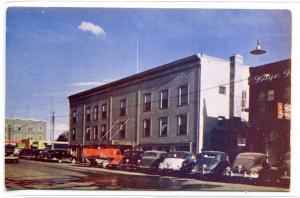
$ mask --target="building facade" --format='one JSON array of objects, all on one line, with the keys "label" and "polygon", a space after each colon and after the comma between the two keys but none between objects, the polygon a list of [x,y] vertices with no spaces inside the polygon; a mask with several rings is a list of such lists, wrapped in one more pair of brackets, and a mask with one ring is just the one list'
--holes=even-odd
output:
[{"label": "building facade", "polygon": [[34,141],[45,140],[46,140],[46,127],[47,123],[42,121],[36,120],[25,119],[13,118],[7,118],[5,121],[5,142],[8,143],[21,143],[21,140],[26,139],[30,139]]},{"label": "building facade", "polygon": [[249,72],[249,67],[243,64],[243,57],[237,54],[225,60],[201,54],[197,54],[125,78],[85,91],[69,96],[70,110],[70,145],[78,154],[85,147],[109,145],[130,146],[146,150],[153,149],[169,151],[180,150],[199,152],[210,148],[210,132],[217,122],[219,117],[229,118],[234,117],[240,117],[243,121],[248,121],[248,98],[249,88],[248,84]]},{"label": "building facade", "polygon": [[251,143],[251,150],[267,153],[271,162],[274,162],[285,153],[290,151],[290,140],[291,98],[291,60],[290,59],[250,68],[250,104],[249,119],[250,125],[256,128],[248,136]]}]

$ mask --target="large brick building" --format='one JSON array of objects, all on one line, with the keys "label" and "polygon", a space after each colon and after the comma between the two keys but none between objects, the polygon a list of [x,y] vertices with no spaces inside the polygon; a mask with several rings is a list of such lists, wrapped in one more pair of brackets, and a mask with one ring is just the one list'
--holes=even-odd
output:
[{"label": "large brick building", "polygon": [[271,162],[273,162],[285,153],[290,151],[290,139],[291,99],[291,60],[289,59],[254,67],[250,69],[250,107],[249,122],[255,128],[249,136],[250,150],[267,153]]},{"label": "large brick building", "polygon": [[248,85],[249,67],[243,64],[243,57],[237,54],[225,60],[201,54],[196,54],[122,79],[85,91],[69,96],[70,108],[70,145],[74,152],[76,151],[79,157],[83,147],[88,147],[106,145],[132,146],[144,149],[155,149],[168,151],[175,150],[188,150],[196,152],[210,148],[210,132],[220,117],[228,119],[234,117],[240,117],[243,121],[248,121],[248,97],[249,89]]}]

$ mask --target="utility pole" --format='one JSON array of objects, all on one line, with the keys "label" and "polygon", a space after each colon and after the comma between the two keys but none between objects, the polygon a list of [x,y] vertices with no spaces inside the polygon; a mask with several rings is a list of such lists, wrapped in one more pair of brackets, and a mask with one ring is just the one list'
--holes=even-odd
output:
[{"label": "utility pole", "polygon": [[139,44],[137,39],[136,46],[136,73],[140,72],[139,71]]},{"label": "utility pole", "polygon": [[51,130],[52,128],[51,135],[52,139],[51,140],[51,148],[53,151],[54,147],[54,136],[55,122],[55,113],[56,112],[52,111],[51,122],[52,127]]},{"label": "utility pole", "polygon": [[8,126],[8,144],[10,144],[11,136],[11,128],[12,130],[10,123]]}]

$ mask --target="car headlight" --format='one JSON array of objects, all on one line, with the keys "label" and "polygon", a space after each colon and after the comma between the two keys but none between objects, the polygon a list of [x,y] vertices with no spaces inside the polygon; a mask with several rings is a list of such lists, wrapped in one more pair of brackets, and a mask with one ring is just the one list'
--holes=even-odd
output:
[{"label": "car headlight", "polygon": [[129,163],[129,159],[126,159],[126,163]]},{"label": "car headlight", "polygon": [[163,167],[163,163],[160,163],[159,166],[159,168],[162,168]]},{"label": "car headlight", "polygon": [[140,159],[136,162],[138,162],[139,165],[141,161]]},{"label": "car headlight", "polygon": [[202,167],[203,169],[207,168],[207,164],[203,164]]}]

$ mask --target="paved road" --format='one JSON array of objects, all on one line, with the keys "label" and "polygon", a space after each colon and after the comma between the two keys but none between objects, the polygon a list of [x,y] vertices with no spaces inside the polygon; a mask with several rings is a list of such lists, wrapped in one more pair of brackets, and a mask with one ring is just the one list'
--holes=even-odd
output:
[{"label": "paved road", "polygon": [[149,175],[141,173],[132,172],[89,167],[85,167],[80,165],[65,164],[20,160],[20,164],[5,164],[5,182],[7,190],[20,189],[80,189],[125,190],[183,190],[212,191],[219,190],[242,191],[288,191],[284,188],[268,187],[264,187],[248,185],[201,181],[192,179],[172,177],[153,175]]}]

